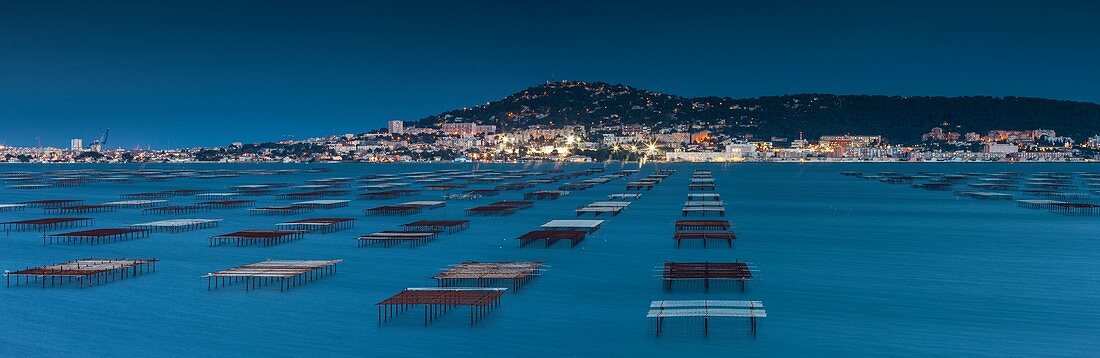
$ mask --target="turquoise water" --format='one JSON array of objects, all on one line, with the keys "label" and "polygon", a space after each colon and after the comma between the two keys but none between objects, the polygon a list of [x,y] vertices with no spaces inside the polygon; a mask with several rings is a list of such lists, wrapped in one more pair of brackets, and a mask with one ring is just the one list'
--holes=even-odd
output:
[{"label": "turquoise water", "polygon": [[[86,257],[153,257],[161,260],[155,273],[87,289],[20,287],[0,289],[0,356],[115,356],[133,354],[184,356],[417,356],[489,354],[531,356],[970,356],[1100,356],[1100,217],[1066,216],[1016,207],[1011,201],[987,201],[957,198],[950,192],[929,191],[837,175],[844,170],[903,172],[1096,171],[1094,165],[922,164],[775,164],[687,165],[659,165],[679,170],[574,249],[563,243],[546,250],[536,244],[520,250],[514,238],[550,219],[572,218],[575,207],[624,191],[625,180],[614,181],[501,218],[473,217],[470,229],[415,248],[357,248],[353,237],[420,219],[462,218],[465,208],[505,199],[521,199],[522,190],[476,200],[448,202],[445,208],[406,217],[364,217],[361,209],[385,203],[438,199],[440,191],[384,201],[353,201],[351,207],[291,217],[354,216],[360,219],[354,229],[330,234],[309,234],[302,240],[271,247],[207,247],[208,236],[244,229],[271,228],[289,217],[247,216],[245,209],[217,210],[173,217],[224,218],[222,227],[102,245],[44,245],[36,233],[16,233],[0,237],[0,269],[12,270]],[[451,264],[467,261],[545,260],[552,268],[518,292],[505,295],[502,305],[473,327],[465,310],[456,311],[425,327],[417,310],[379,327],[374,304],[404,288],[435,285],[428,277]],[[472,167],[458,164],[332,165],[329,173],[110,184],[40,190],[0,190],[0,203],[55,197],[78,197],[91,203],[118,200],[118,194],[185,188],[226,191],[226,186],[267,182],[301,183],[308,179]],[[671,238],[693,169],[712,169],[738,238],[733,248],[675,248]],[[754,339],[743,320],[719,323],[705,339],[696,324],[670,324],[659,339],[644,315],[651,299],[761,299],[769,312]],[[203,273],[267,259],[344,259],[336,275],[284,292],[272,287],[250,291],[237,287],[207,292]],[[663,291],[653,269],[666,260],[739,261],[748,261],[761,271],[745,291]],[[114,227],[164,218],[127,209],[94,215],[97,227]],[[315,166],[273,165],[267,166],[179,165],[156,168],[309,168]],[[42,217],[40,208],[0,214],[1,221]],[[0,171],[68,169],[73,166],[5,166]],[[482,165],[481,169],[520,169],[523,165]],[[259,197],[258,205],[288,202],[268,197]],[[191,203],[192,197],[175,197],[173,203]],[[635,179],[655,170],[648,164]],[[568,171],[586,168],[576,164],[563,167]],[[612,163],[609,173],[622,168]]]}]

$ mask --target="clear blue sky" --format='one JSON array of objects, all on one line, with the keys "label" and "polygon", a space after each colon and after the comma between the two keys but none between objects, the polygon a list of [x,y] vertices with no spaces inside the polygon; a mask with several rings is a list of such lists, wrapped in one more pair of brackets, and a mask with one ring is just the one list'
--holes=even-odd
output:
[{"label": "clear blue sky", "polygon": [[387,2],[383,4],[319,1],[89,1],[9,0],[0,3],[0,144],[33,146],[38,136],[45,145],[66,146],[70,137],[95,138],[110,126],[110,146],[163,148],[362,132],[383,126],[388,119],[411,120],[455,108],[483,103],[552,79],[606,81],[688,96],[711,95],[742,97],[810,92],[852,94],[1027,96],[1100,102],[1100,5],[1094,1],[1010,1],[694,2],[495,1]]}]

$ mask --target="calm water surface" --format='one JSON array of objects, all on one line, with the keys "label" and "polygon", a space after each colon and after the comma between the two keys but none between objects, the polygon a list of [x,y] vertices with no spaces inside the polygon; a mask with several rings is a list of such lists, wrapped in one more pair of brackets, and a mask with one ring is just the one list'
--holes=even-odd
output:
[{"label": "calm water surface", "polygon": [[[385,201],[353,201],[351,207],[291,217],[358,216],[356,229],[330,234],[308,234],[305,239],[272,247],[208,247],[206,237],[235,230],[270,228],[289,217],[247,216],[245,209],[217,210],[173,217],[226,219],[220,228],[174,234],[154,234],[148,238],[103,245],[44,245],[36,233],[16,233],[0,237],[0,269],[12,270],[86,257],[151,257],[161,259],[156,273],[86,289],[20,287],[0,289],[0,356],[116,356],[133,354],[179,356],[469,356],[489,354],[533,356],[975,356],[1100,356],[1100,217],[1067,216],[1019,208],[1009,201],[984,201],[837,175],[842,170],[915,172],[1100,171],[1095,165],[955,164],[771,164],[695,165],[659,165],[679,171],[572,250],[562,243],[548,250],[535,245],[520,250],[514,238],[548,220],[574,217],[573,208],[624,191],[625,180],[614,181],[502,218],[473,217],[470,229],[417,248],[357,248],[353,237],[420,219],[463,218],[463,209],[503,199],[520,199],[524,190],[471,201],[449,201],[447,207],[407,217],[364,217],[364,207],[414,200],[439,200],[440,191]],[[449,265],[466,261],[545,260],[552,268],[516,294],[506,294],[502,305],[474,327],[463,309],[425,327],[417,311],[379,327],[374,304],[406,287],[432,286],[429,277]],[[118,200],[120,194],[184,188],[227,192],[226,186],[270,182],[302,183],[308,179],[472,167],[458,164],[332,165],[334,172],[203,180],[191,179],[36,190],[0,190],[0,204],[43,198],[80,198],[92,203]],[[693,169],[712,169],[738,238],[733,248],[675,248],[671,238]],[[671,324],[659,339],[644,316],[651,299],[762,299],[770,316],[761,320],[759,336],[752,338],[744,321],[718,322],[710,337],[703,338],[697,324]],[[245,292],[242,286],[208,292],[202,274],[265,259],[344,259],[337,275],[282,293],[276,287]],[[664,292],[653,268],[667,260],[749,261],[761,271],[743,294],[734,290]],[[97,227],[115,227],[165,218],[127,209],[93,215]],[[230,169],[245,168],[308,168],[316,166],[272,165],[267,166],[179,165],[150,168]],[[42,217],[40,208],[0,214],[2,221]],[[8,166],[0,171],[70,169],[75,166]],[[482,165],[482,169],[521,169],[522,165]],[[258,196],[258,206],[288,201]],[[173,204],[191,203],[194,198],[176,197]],[[566,165],[566,171],[584,169],[583,165]],[[655,170],[648,164],[637,178]],[[612,163],[607,172],[623,168]]]}]

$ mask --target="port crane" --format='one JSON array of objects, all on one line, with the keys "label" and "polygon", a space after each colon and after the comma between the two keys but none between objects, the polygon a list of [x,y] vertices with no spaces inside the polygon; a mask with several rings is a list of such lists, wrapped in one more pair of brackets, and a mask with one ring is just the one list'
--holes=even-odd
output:
[{"label": "port crane", "polygon": [[110,128],[107,128],[100,138],[92,143],[92,150],[97,152],[101,151],[106,144]]}]

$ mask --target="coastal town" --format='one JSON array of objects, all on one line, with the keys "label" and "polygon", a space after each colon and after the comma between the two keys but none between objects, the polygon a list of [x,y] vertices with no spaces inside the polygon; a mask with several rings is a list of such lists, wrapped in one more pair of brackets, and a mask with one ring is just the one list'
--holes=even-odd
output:
[{"label": "coastal town", "polygon": [[680,357],[1100,357],[1100,45],[1100,0],[1006,1],[222,1],[0,1],[0,282],[0,358],[117,357],[140,356],[274,358],[327,357],[481,358],[514,354],[525,358]]},{"label": "coastal town", "polygon": [[948,126],[930,128],[917,144],[894,144],[889,138],[871,133],[823,135],[816,138],[754,138],[751,134],[733,135],[721,130],[721,124],[664,126],[628,125],[595,126],[565,125],[553,127],[540,125],[504,130],[492,125],[469,122],[450,122],[432,126],[417,126],[421,123],[392,120],[384,127],[364,133],[262,143],[233,143],[223,146],[155,150],[112,148],[106,147],[106,134],[86,147],[82,138],[73,138],[68,147],[39,146],[35,147],[0,146],[0,158],[9,163],[105,163],[141,162],[164,163],[208,162],[246,163],[251,162],[389,162],[473,161],[510,162],[541,160],[582,162],[599,161],[714,162],[839,162],[862,161],[902,162],[1073,162],[1096,161],[1100,152],[1100,134],[1079,142],[1050,130],[1038,129],[957,133]]}]

